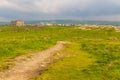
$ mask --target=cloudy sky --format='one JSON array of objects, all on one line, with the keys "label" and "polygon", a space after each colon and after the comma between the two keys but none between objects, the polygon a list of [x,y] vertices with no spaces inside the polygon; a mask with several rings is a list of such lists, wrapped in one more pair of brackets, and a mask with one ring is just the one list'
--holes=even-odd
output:
[{"label": "cloudy sky", "polygon": [[101,20],[116,21],[120,21],[120,0],[0,0],[0,21],[4,21],[18,19],[31,20],[35,20],[52,19],[71,19],[88,20]]}]

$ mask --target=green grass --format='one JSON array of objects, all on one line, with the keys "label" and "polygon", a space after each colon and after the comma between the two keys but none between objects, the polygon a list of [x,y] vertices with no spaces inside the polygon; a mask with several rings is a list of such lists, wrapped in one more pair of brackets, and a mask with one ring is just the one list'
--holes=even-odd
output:
[{"label": "green grass", "polygon": [[[119,80],[120,78],[120,51],[119,53],[120,48],[120,44],[108,44],[107,42],[102,44],[101,42],[96,43],[92,42],[94,43],[76,43],[77,44],[72,43],[72,44],[67,46],[62,52],[61,50],[61,54],[66,54],[66,57],[64,57],[58,61],[48,67],[48,70],[43,72],[40,76],[35,77],[32,79],[30,80]],[[69,53],[69,58],[68,56]]]},{"label": "green grass", "polygon": [[[104,44],[100,43],[91,43],[89,44],[82,44],[82,49],[85,51],[89,52],[90,54],[95,56],[97,60],[96,60],[94,64],[90,65],[89,66],[89,67],[84,70],[90,75],[88,76],[91,76],[96,74],[99,75],[94,77],[97,77],[101,80],[119,80],[120,78],[120,51],[119,53],[120,48],[120,44],[112,44],[108,43]],[[93,77],[92,79],[94,79]]]},{"label": "green grass", "polygon": [[90,65],[96,60],[93,58],[94,57],[85,52],[80,50],[80,45],[73,43],[74,44],[67,45],[65,49],[60,52],[61,54],[65,54],[63,58],[62,58],[54,64],[50,66],[49,66],[47,71],[43,72],[41,76],[34,78],[32,79],[35,80],[80,80],[84,78],[86,80],[89,78],[86,78],[86,74],[82,73],[82,70],[87,67],[89,66],[87,65]]},{"label": "green grass", "polygon": [[92,30],[82,30],[77,28],[79,27],[59,27],[55,26],[47,27],[33,27],[29,26],[25,27],[7,26],[9,27],[0,27],[0,68],[3,69],[8,69],[9,67],[8,60],[13,59],[17,56],[22,55],[29,54],[29,50],[30,51],[34,52],[43,50],[52,46],[56,44],[57,41],[69,41],[72,43],[68,45],[67,45],[65,49],[61,51],[60,52],[65,56],[59,60],[55,61],[55,63],[49,66],[48,65],[48,70],[43,72],[42,74],[34,78],[31,79],[34,80],[119,80],[120,78],[120,52],[120,33],[116,32],[113,28],[92,28],[88,27]]}]

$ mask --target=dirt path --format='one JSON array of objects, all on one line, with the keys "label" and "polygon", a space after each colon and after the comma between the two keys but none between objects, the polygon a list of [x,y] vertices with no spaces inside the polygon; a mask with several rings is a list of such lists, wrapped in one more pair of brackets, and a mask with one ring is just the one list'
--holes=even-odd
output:
[{"label": "dirt path", "polygon": [[29,57],[28,59],[16,64],[14,67],[3,74],[2,75],[0,79],[1,80],[26,80],[32,77],[33,76],[38,74],[38,71],[40,71],[40,68],[45,66],[45,64],[44,64],[46,59],[50,58],[50,56],[54,54],[55,51],[58,51],[63,49],[65,43],[66,45],[66,42],[65,42],[61,41],[59,42],[54,46],[49,49],[43,51],[33,55],[30,59]]}]

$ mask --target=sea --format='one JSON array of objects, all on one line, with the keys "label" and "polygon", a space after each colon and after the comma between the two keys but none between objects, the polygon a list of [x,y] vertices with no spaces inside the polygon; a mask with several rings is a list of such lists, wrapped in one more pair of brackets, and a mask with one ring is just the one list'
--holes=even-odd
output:
[{"label": "sea", "polygon": [[[82,24],[85,25],[83,24],[94,25],[107,25],[120,26],[120,21],[99,21],[85,20],[32,20],[30,21],[25,21],[25,24],[47,24],[45,23],[54,24]],[[0,25],[8,25],[11,23],[9,22],[0,22]]]}]

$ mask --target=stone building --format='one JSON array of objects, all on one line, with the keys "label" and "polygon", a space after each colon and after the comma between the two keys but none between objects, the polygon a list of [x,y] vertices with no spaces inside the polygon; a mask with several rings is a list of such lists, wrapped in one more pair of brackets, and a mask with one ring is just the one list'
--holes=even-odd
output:
[{"label": "stone building", "polygon": [[11,21],[11,25],[20,26],[24,26],[24,21],[22,20],[14,20],[16,21]]}]

